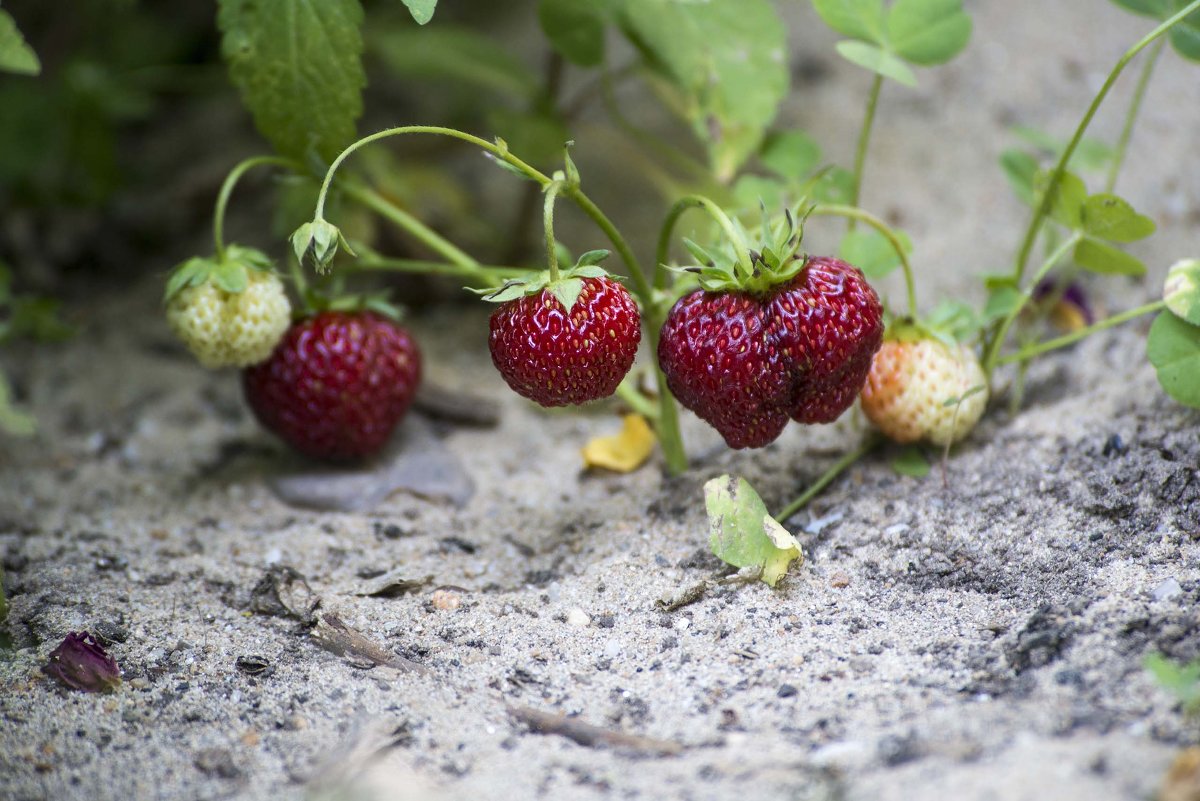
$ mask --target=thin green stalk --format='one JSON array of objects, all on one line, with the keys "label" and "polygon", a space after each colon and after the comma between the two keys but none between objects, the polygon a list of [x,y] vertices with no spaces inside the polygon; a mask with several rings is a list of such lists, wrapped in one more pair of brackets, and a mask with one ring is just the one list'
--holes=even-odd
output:
[{"label": "thin green stalk", "polygon": [[660,412],[650,401],[647,397],[638,390],[633,379],[633,372],[617,386],[616,394],[634,411],[653,423],[657,421]]},{"label": "thin green stalk", "polygon": [[529,273],[529,268],[497,265],[478,265],[478,269],[467,269],[452,263],[423,260],[389,258],[369,251],[364,253],[365,246],[355,241],[353,248],[360,256],[355,262],[355,268],[359,270],[441,275],[460,278],[485,286],[495,285],[495,278],[513,278]]},{"label": "thin green stalk", "polygon": [[[876,110],[883,82],[883,75],[875,74],[869,93],[864,119],[857,145],[852,179],[851,192],[848,205],[857,206],[859,202],[860,193],[866,158]],[[857,220],[851,216],[848,223],[848,230],[853,231]]]},{"label": "thin green stalk", "polygon": [[747,275],[753,273],[753,265],[750,261],[748,245],[740,235],[725,212],[712,200],[702,195],[692,194],[683,197],[676,201],[669,210],[661,228],[656,250],[655,287],[661,289],[665,287],[666,273],[664,266],[669,258],[669,248],[675,225],[684,212],[691,208],[703,208],[721,228],[726,238],[735,249],[739,264]]},{"label": "thin green stalk", "polygon": [[782,523],[786,521],[804,507],[845,470],[877,448],[884,440],[877,435],[871,435],[856,449],[845,454],[798,497],[786,506],[775,518]]},{"label": "thin green stalk", "polygon": [[1092,334],[1118,325],[1146,314],[1159,311],[1165,307],[1165,301],[1158,300],[1112,316],[1086,327],[1056,338],[1037,343],[1000,358],[996,362],[997,366],[1012,363],[1023,363],[1042,354],[1067,346],[1083,339]]},{"label": "thin green stalk", "polygon": [[274,156],[258,156],[245,159],[234,167],[226,177],[219,191],[215,205],[213,223],[213,232],[216,258],[219,262],[225,255],[225,245],[223,236],[225,212],[233,190],[240,179],[247,171],[261,165],[273,165],[298,170],[299,166],[294,162],[286,158]]},{"label": "thin green stalk", "polygon": [[1145,59],[1125,120],[1123,128],[1117,143],[1105,185],[1107,192],[1112,192],[1123,164],[1135,124],[1151,77],[1158,59],[1166,43],[1166,39],[1159,39]]},{"label": "thin green stalk", "polygon": [[[1200,10],[1200,0],[1194,0],[1181,10],[1163,22],[1141,39],[1121,56],[1090,105],[1071,139],[1061,155],[1051,174],[1044,194],[1036,209],[1025,234],[1016,260],[1013,277],[1019,283],[1022,278],[1037,235],[1052,206],[1058,186],[1069,160],[1074,153],[1101,104],[1125,67],[1139,52],[1153,42],[1194,11]],[[993,340],[993,350],[996,344]]]},{"label": "thin green stalk", "polygon": [[1011,326],[1033,295],[1038,284],[1048,273],[1079,241],[1083,236],[1076,232],[1057,247],[1047,258],[1029,284],[1019,301],[1003,320],[999,326],[995,336],[988,346],[983,366],[984,371],[990,386],[992,374],[999,361],[999,352]]},{"label": "thin green stalk", "polygon": [[839,216],[864,222],[874,228],[885,237],[899,258],[905,280],[908,310],[909,316],[915,318],[917,314],[917,304],[915,284],[915,275],[903,244],[897,235],[887,224],[877,217],[855,206],[836,204],[816,205],[809,214],[816,216]]},{"label": "thin green stalk", "polygon": [[553,221],[555,199],[564,186],[562,181],[555,180],[546,187],[543,214],[546,255],[551,282],[557,282],[560,276],[556,241],[554,236]]},{"label": "thin green stalk", "polygon": [[348,182],[342,187],[346,194],[395,224],[433,251],[452,263],[467,271],[478,272],[480,265],[475,259],[423,223],[417,218],[399,207],[373,189],[353,182]]}]

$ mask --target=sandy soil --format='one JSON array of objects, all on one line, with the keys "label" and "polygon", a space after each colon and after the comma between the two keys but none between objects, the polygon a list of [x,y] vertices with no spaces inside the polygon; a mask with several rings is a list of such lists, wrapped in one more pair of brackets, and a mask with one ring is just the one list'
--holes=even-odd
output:
[{"label": "sandy soil", "polygon": [[[655,602],[721,571],[705,548],[702,481],[728,471],[746,476],[777,509],[858,440],[852,416],[832,427],[793,429],[762,452],[730,452],[693,417],[684,421],[694,468],[669,481],[656,462],[629,476],[581,475],[577,446],[620,425],[608,408],[547,415],[508,393],[486,359],[483,314],[433,311],[414,320],[435,382],[496,398],[503,414],[496,429],[432,423],[425,447],[456,459],[476,488],[467,504],[398,492],[367,512],[320,512],[283,503],[271,488],[272,479],[300,468],[248,418],[235,375],[203,373],[170,338],[156,307],[159,289],[152,279],[77,310],[85,332],[71,343],[5,355],[43,423],[35,442],[0,442],[0,534],[15,649],[0,656],[0,798],[726,799],[1149,799],[1174,752],[1197,733],[1140,666],[1150,651],[1186,660],[1200,655],[1200,457],[1199,416],[1164,397],[1143,357],[1145,325],[1132,324],[1043,361],[1032,371],[1025,409],[1013,418],[998,408],[939,472],[920,480],[894,475],[883,453],[853,468],[789,524],[805,545],[809,561],[777,588],[729,585],[671,613]],[[1147,26],[1105,4],[1060,3],[969,3],[978,34],[961,61],[923,76],[920,90],[887,89],[863,200],[912,232],[927,307],[941,294],[973,294],[976,274],[1004,265],[1026,218],[994,164],[1013,123],[1037,125],[1066,136],[1112,62]],[[1110,306],[1124,308],[1154,296],[1169,262],[1195,252],[1200,221],[1199,84],[1195,68],[1168,54],[1159,69],[1120,190],[1161,226],[1154,240],[1132,248],[1153,267],[1145,282],[1107,281]],[[834,59],[829,35],[798,7],[792,37],[796,54],[816,54],[819,77],[799,86],[785,113],[846,160],[867,79]],[[100,631],[126,674],[116,695],[67,693],[41,676],[39,665],[68,630]],[[529,730],[516,708],[558,712],[643,740],[603,748]],[[311,620],[329,613],[421,671],[335,655],[317,639],[336,635]],[[1095,131],[1112,136],[1133,77],[1121,83]],[[414,593],[371,596],[383,577],[418,581]],[[247,657],[263,657],[268,669],[252,674]]]}]

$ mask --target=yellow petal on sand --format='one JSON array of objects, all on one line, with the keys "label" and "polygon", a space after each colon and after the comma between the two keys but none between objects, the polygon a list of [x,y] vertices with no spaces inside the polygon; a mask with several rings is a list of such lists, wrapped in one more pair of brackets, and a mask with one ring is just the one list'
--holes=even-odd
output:
[{"label": "yellow petal on sand", "polygon": [[655,435],[644,417],[638,414],[629,414],[624,416],[624,424],[620,433],[614,435],[593,438],[581,450],[586,469],[599,468],[622,473],[632,472],[646,462],[653,450],[656,440]]}]

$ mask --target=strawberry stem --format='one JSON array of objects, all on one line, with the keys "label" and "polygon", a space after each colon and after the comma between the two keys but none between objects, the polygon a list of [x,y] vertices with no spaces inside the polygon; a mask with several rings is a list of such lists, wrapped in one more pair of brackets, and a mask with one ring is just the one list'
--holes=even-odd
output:
[{"label": "strawberry stem", "polygon": [[836,204],[814,206],[808,214],[816,216],[839,216],[864,222],[877,230],[889,243],[899,258],[905,281],[908,311],[908,316],[915,319],[917,315],[917,303],[915,285],[915,275],[907,256],[905,248],[897,235],[887,224],[877,217],[855,206]]},{"label": "strawberry stem", "polygon": [[1145,60],[1126,116],[1123,128],[1117,143],[1105,185],[1106,191],[1110,193],[1114,190],[1119,173],[1124,161],[1135,123],[1151,77],[1158,59],[1166,43],[1166,39],[1159,39]]},{"label": "strawberry stem", "polygon": [[[859,199],[867,152],[877,106],[883,82],[883,75],[876,73],[869,92],[865,115],[857,145],[850,194],[847,206],[858,206]],[[850,216],[848,224],[849,232],[855,230],[856,218]]]},{"label": "strawberry stem", "polygon": [[[1013,276],[1017,283],[1021,281],[1037,235],[1051,208],[1067,164],[1078,146],[1097,111],[1125,67],[1139,52],[1164,34],[1194,11],[1200,10],[1200,0],[1192,2],[1163,22],[1141,39],[1121,56],[1111,71],[1090,105],[1067,146],[1063,151],[1051,174],[1044,193],[1027,229],[1016,260]],[[1002,338],[997,337],[993,345]]]},{"label": "strawberry stem", "polygon": [[845,454],[837,461],[798,497],[781,510],[774,518],[783,524],[805,506],[844,471],[873,451],[883,443],[883,438],[876,434],[872,434],[856,449]]},{"label": "strawberry stem", "polygon": [[248,158],[239,163],[229,172],[220,189],[215,205],[213,223],[213,233],[216,259],[219,263],[225,258],[224,225],[225,212],[232,193],[240,178],[249,170],[262,165],[273,165],[299,171],[300,167],[295,161],[275,156],[257,156]]},{"label": "strawberry stem", "polygon": [[997,366],[1013,363],[1024,363],[1040,355],[1077,342],[1096,332],[1113,327],[1146,314],[1159,311],[1165,307],[1165,301],[1158,300],[1109,317],[1088,326],[1059,337],[1034,344],[995,360]]},{"label": "strawberry stem", "polygon": [[721,228],[726,238],[734,248],[737,261],[746,276],[753,275],[754,268],[750,258],[748,245],[740,235],[725,212],[712,200],[702,195],[692,194],[681,198],[670,208],[661,228],[656,251],[656,263],[654,281],[655,288],[665,289],[666,275],[665,265],[669,259],[669,249],[675,225],[684,212],[692,208],[703,208],[708,214]]},{"label": "strawberry stem", "polygon": [[558,282],[560,277],[557,247],[553,227],[554,206],[557,195],[564,187],[564,182],[560,180],[555,180],[545,187],[545,197],[543,213],[544,232],[547,262],[549,271],[551,284]]}]

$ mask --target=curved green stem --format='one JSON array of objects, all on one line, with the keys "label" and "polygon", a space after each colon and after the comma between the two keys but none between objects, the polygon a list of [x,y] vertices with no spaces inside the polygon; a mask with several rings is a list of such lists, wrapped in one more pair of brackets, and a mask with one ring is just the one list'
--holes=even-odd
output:
[{"label": "curved green stem", "polygon": [[997,366],[1012,363],[1023,363],[1037,356],[1074,343],[1092,334],[1118,325],[1146,314],[1159,311],[1165,307],[1165,301],[1158,300],[1112,316],[1086,327],[1059,337],[1032,345],[996,360]]},{"label": "curved green stem", "polygon": [[898,236],[887,224],[877,217],[854,206],[835,204],[815,206],[809,214],[816,216],[839,216],[864,222],[874,228],[885,237],[899,258],[905,280],[908,310],[909,316],[915,318],[917,314],[917,305],[915,283],[915,275],[907,256],[905,248]]},{"label": "curved green stem", "polygon": [[1082,238],[1082,234],[1076,232],[1061,243],[1046,259],[1028,285],[1021,298],[1008,313],[999,326],[995,336],[990,342],[983,365],[983,369],[990,386],[992,374],[999,361],[999,352],[1013,323],[1032,297],[1038,284],[1049,272]]},{"label": "curved green stem", "polygon": [[355,262],[356,269],[368,271],[393,272],[440,275],[459,278],[481,286],[493,286],[496,278],[504,279],[517,277],[529,273],[529,268],[499,265],[479,265],[477,269],[467,269],[452,263],[413,259],[402,259],[385,257],[376,253],[360,242],[353,242],[353,248],[360,256]]},{"label": "curved green stem", "polygon": [[1132,134],[1146,90],[1158,59],[1166,43],[1166,39],[1159,39],[1145,59],[1125,120],[1123,128],[1117,143],[1105,185],[1107,192],[1112,192],[1124,161]]},{"label": "curved green stem", "polygon": [[556,198],[565,185],[562,181],[554,180],[546,187],[543,214],[544,231],[546,254],[551,283],[557,282],[560,278],[557,248],[553,226],[554,206]]},{"label": "curved green stem", "polygon": [[225,253],[225,246],[223,233],[226,208],[233,190],[243,174],[257,166],[266,165],[280,166],[291,169],[299,169],[299,165],[293,161],[282,157],[272,156],[257,156],[245,159],[234,167],[226,177],[219,191],[215,205],[213,223],[213,232],[216,257],[218,261],[223,260]]},{"label": "curved green stem", "polygon": [[674,228],[682,214],[690,208],[703,208],[708,214],[721,228],[726,238],[734,248],[739,265],[746,275],[752,275],[754,268],[750,258],[748,245],[733,225],[731,220],[721,207],[710,199],[702,195],[689,194],[676,201],[669,210],[661,228],[656,251],[655,286],[662,289],[665,285],[665,272],[663,268],[669,257],[669,247]]},{"label": "curved green stem", "polygon": [[[1101,104],[1125,67],[1139,52],[1157,39],[1190,14],[1200,8],[1200,0],[1194,0],[1184,8],[1160,24],[1123,54],[1111,71],[1081,120],[1074,134],[1058,160],[1051,174],[1042,198],[1036,209],[1024,236],[1016,261],[1013,277],[1019,283],[1022,277],[1037,235],[1054,201],[1056,192],[1069,160],[1074,153]],[[993,349],[997,346],[994,340]]]},{"label": "curved green stem", "polygon": [[856,449],[845,454],[838,460],[799,496],[780,511],[774,518],[782,524],[805,506],[844,471],[874,450],[882,444],[883,438],[877,435],[872,435]]},{"label": "curved green stem", "polygon": [[[864,119],[857,145],[852,178],[851,191],[848,205],[853,206],[858,205],[866,158],[876,110],[883,82],[883,76],[877,73],[874,77],[869,93]],[[851,217],[848,224],[848,229],[854,231],[856,220]]]},{"label": "curved green stem", "polygon": [[617,387],[616,394],[636,413],[640,414],[653,424],[657,422],[660,412],[650,401],[650,400],[637,389],[636,383],[633,379],[634,373],[630,373]]},{"label": "curved green stem", "polygon": [[348,181],[343,188],[347,196],[351,197],[395,224],[436,253],[468,273],[480,273],[481,267],[476,260],[427,226],[417,218],[393,203],[374,189]]}]

